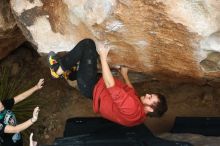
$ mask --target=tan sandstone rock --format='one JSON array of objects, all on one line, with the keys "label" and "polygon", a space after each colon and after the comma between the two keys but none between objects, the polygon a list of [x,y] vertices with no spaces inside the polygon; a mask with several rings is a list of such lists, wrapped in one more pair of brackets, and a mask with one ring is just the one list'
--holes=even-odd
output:
[{"label": "tan sandstone rock", "polygon": [[109,61],[111,65],[125,65],[136,71],[154,75],[159,78],[163,78],[171,80],[181,79],[185,80],[193,78],[198,79],[205,77],[211,78],[220,76],[219,61],[209,56],[217,56],[220,50],[219,33],[220,2],[216,0],[211,0],[207,1],[203,0],[192,1],[184,0],[108,0],[38,0],[11,0],[11,7],[18,23],[26,38],[35,45],[40,53],[47,53],[52,50],[56,52],[67,51],[71,50],[76,44],[80,40],[84,38],[91,38],[99,40],[108,40],[112,47],[109,57]]}]

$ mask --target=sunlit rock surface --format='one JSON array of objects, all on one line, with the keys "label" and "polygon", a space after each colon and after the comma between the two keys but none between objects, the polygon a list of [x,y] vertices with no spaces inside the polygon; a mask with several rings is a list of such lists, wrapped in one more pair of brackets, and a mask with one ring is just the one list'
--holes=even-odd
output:
[{"label": "sunlit rock surface", "polygon": [[131,68],[135,71],[157,75],[166,79],[171,79],[175,80],[180,77],[184,80],[190,79],[191,77],[195,78],[208,77],[208,78],[219,77],[220,73],[219,62],[218,58],[220,49],[219,32],[220,1],[216,0],[198,0],[196,1],[182,0],[96,0],[11,0],[11,7],[15,16],[16,21],[28,40],[34,44],[40,53],[47,53],[52,50],[56,52],[67,51],[71,50],[76,44],[80,40],[84,38],[91,38],[99,40],[108,40],[112,47],[109,57],[109,61],[111,65],[125,65]]},{"label": "sunlit rock surface", "polygon": [[25,38],[23,37],[22,33],[19,28],[18,28],[10,10],[10,5],[8,0],[1,0],[0,3],[0,60],[10,53],[13,50],[17,48],[20,44],[24,42]]}]

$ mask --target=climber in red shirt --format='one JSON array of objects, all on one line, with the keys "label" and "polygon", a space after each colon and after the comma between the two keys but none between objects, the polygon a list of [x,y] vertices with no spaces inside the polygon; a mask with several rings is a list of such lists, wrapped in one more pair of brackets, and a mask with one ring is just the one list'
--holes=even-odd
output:
[{"label": "climber in red shirt", "polygon": [[[58,58],[54,52],[49,52],[48,60],[50,67],[51,74],[54,78],[58,78],[62,76],[68,79],[75,80],[77,81],[78,88],[83,95],[92,99],[93,99],[93,106],[94,112],[101,114],[101,116],[112,121],[120,124],[126,126],[134,126],[143,123],[147,115],[157,117],[161,117],[167,110],[167,105],[166,100],[164,96],[160,94],[147,94],[143,96],[138,97],[128,77],[128,68],[124,67],[121,67],[120,72],[125,81],[123,82],[113,77],[107,62],[107,57],[109,50],[109,46],[99,42],[97,44],[97,49],[94,41],[90,39],[84,39],[77,44],[72,50],[62,57]],[[102,69],[102,77],[98,79],[97,70],[97,64],[98,54],[100,58]],[[68,72],[68,75],[65,73]]]}]

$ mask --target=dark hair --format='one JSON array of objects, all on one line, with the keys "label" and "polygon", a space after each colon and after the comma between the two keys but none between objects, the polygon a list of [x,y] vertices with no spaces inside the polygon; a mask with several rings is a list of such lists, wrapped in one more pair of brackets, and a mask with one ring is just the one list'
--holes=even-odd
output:
[{"label": "dark hair", "polygon": [[165,96],[159,93],[156,93],[157,96],[159,100],[159,102],[152,106],[151,107],[155,110],[152,112],[147,113],[148,116],[153,117],[161,117],[168,109],[167,102]]}]

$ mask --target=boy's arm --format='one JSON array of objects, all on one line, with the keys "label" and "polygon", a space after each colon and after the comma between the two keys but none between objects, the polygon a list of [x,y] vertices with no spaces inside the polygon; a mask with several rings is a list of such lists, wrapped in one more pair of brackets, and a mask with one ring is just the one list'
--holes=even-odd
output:
[{"label": "boy's arm", "polygon": [[110,49],[106,47],[102,44],[99,42],[97,50],[99,55],[100,55],[101,64],[102,68],[102,73],[105,84],[107,88],[113,87],[115,84],[115,82],[112,74],[110,70],[109,66],[107,62],[107,56]]},{"label": "boy's arm", "polygon": [[122,76],[123,77],[125,82],[129,87],[134,88],[129,79],[128,74],[128,68],[127,67],[123,67],[123,66],[120,68],[120,72]]},{"label": "boy's arm", "polygon": [[14,97],[15,104],[25,99],[31,95],[36,91],[42,88],[44,86],[42,86],[44,82],[44,79],[40,79],[38,83],[36,83],[38,84],[28,90]]}]

